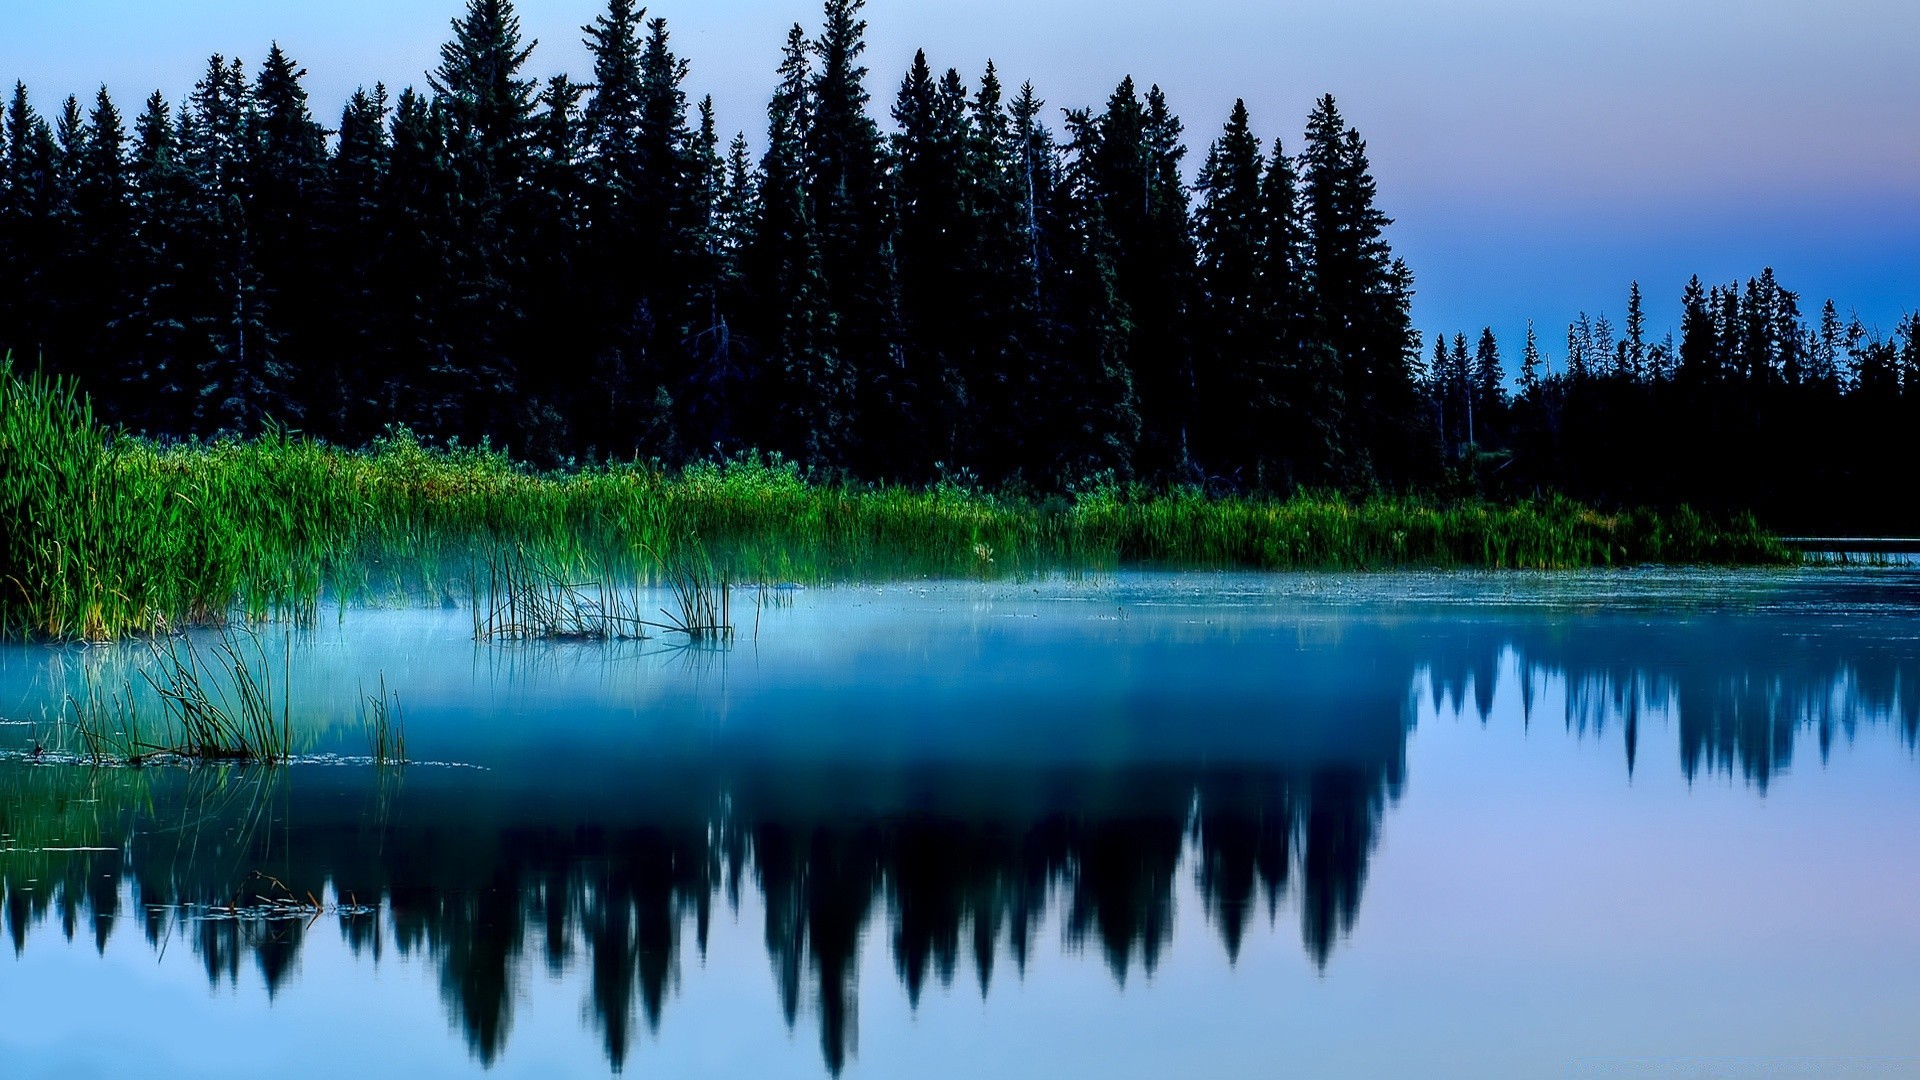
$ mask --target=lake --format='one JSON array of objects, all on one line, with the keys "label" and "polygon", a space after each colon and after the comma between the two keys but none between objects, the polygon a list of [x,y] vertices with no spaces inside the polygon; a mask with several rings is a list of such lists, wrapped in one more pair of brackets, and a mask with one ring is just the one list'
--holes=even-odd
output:
[{"label": "lake", "polygon": [[[764,608],[740,593],[733,645],[476,643],[468,611],[346,609],[307,629],[262,628],[259,647],[290,691],[297,759],[290,767],[88,768],[50,721],[79,686],[138,687],[147,646],[0,648],[0,930],[0,1071],[9,1076],[665,1075],[708,1076],[1920,1077],[1920,569],[1885,567],[1753,572],[1312,575],[1138,574],[779,591]],[[375,767],[357,705],[382,684],[399,696],[410,765]]]}]

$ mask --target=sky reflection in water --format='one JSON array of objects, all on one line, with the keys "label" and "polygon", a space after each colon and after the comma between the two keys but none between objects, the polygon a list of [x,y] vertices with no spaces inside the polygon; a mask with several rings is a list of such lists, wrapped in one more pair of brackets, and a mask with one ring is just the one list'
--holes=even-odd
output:
[{"label": "sky reflection in water", "polygon": [[[1920,573],[1888,572],[1332,577],[1171,576],[806,591],[728,653],[643,646],[474,646],[462,612],[353,612],[295,640],[292,674],[311,752],[363,753],[352,699],[382,673],[402,697],[413,755],[480,768],[299,765],[281,775],[0,765],[0,920],[11,948],[0,983],[9,1074],[242,1073],[269,1059],[295,1075],[367,1070],[528,1075],[630,1068],[679,1075],[1154,1075],[1297,1070],[1309,1075],[1556,1075],[1618,1058],[1847,1056],[1892,1076],[1920,1075],[1909,1020],[1920,1000],[1912,822],[1920,803]],[[89,668],[112,684],[139,651],[23,649],[0,652],[0,716],[34,720]],[[318,918],[274,918],[255,898],[312,896],[329,907]],[[5,727],[0,742],[28,746],[33,729]]]}]

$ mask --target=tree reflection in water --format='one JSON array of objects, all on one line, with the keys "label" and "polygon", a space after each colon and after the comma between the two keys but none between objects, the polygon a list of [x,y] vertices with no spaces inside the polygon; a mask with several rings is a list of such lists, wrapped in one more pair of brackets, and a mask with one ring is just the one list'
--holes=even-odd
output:
[{"label": "tree reflection in water", "polygon": [[[616,1069],[668,1010],[688,947],[704,958],[715,909],[739,911],[744,889],[757,891],[773,978],[787,1023],[817,1022],[824,1063],[837,1073],[857,1047],[860,950],[877,925],[908,999],[917,1005],[929,984],[971,979],[985,998],[1002,979],[1024,977],[1046,922],[1056,920],[1068,949],[1100,956],[1120,986],[1157,968],[1173,932],[1176,895],[1188,874],[1229,962],[1238,958],[1250,930],[1296,903],[1304,952],[1323,969],[1355,924],[1377,835],[1405,780],[1405,749],[1422,701],[1490,723],[1540,724],[1549,700],[1564,700],[1561,722],[1576,737],[1619,739],[1627,772],[1643,767],[1651,731],[1672,731],[1686,777],[1725,773],[1765,793],[1809,733],[1821,754],[1867,725],[1893,725],[1911,747],[1920,731],[1919,668],[1903,649],[1810,637],[1783,651],[1778,634],[1660,632],[1619,619],[1515,629],[1511,624],[1360,637],[1367,663],[1286,672],[1263,714],[1240,718],[1255,736],[1241,761],[1148,760],[1097,765],[669,763],[640,775],[584,776],[533,797],[504,798],[483,774],[416,768],[401,778],[353,768],[276,773],[103,770],[0,763],[0,871],[6,931],[17,954],[39,928],[101,948],[129,916],[156,949],[169,939],[187,941],[213,983],[234,983],[250,964],[272,995],[297,976],[303,941],[326,924],[358,955],[377,962],[389,952],[431,960],[449,1013],[479,1061],[493,1063],[509,1043],[516,1001],[536,970],[586,972],[593,1022]],[[246,906],[266,874],[300,895],[379,906],[300,919],[231,918],[207,907]],[[1518,700],[1517,716],[1500,715],[1501,700]]]}]

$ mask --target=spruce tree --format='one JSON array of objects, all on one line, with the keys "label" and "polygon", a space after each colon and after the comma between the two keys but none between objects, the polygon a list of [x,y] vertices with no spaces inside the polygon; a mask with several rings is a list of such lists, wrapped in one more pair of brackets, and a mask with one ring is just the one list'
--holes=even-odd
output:
[{"label": "spruce tree", "polygon": [[1533,321],[1528,320],[1527,330],[1520,371],[1522,394],[1529,398],[1537,396],[1542,385],[1541,374],[1541,357]]},{"label": "spruce tree", "polygon": [[341,410],[335,399],[340,382],[335,315],[324,302],[323,225],[318,212],[325,199],[328,160],[323,128],[311,116],[302,80],[306,74],[275,43],[252,87],[258,125],[247,165],[247,216],[250,235],[257,246],[263,321],[271,326],[279,342],[278,356],[291,382],[287,397],[272,408],[284,422],[295,420],[311,403],[323,425]]},{"label": "spruce tree", "polygon": [[531,208],[527,188],[535,136],[536,83],[520,74],[536,43],[522,44],[521,24],[510,0],[468,0],[465,15],[451,22],[453,37],[441,47],[441,62],[429,80],[437,96],[433,109],[457,188],[453,208],[462,242],[450,249],[447,268],[456,307],[446,313],[446,336],[433,351],[428,407],[441,434],[477,438],[484,435],[511,437],[523,424],[515,350],[526,330],[522,299],[528,279],[527,253],[519,244]]},{"label": "spruce tree", "polygon": [[193,366],[193,425],[197,434],[251,433],[268,424],[296,421],[291,373],[281,353],[282,341],[271,320],[262,265],[262,241],[250,214],[254,193],[252,170],[259,159],[260,114],[241,61],[214,55],[181,116],[181,160],[193,190],[185,224],[190,337],[181,360]]},{"label": "spruce tree", "polygon": [[314,369],[332,371],[336,386],[309,404],[309,418],[337,436],[356,443],[379,433],[383,425],[399,420],[390,392],[396,327],[388,293],[381,286],[386,269],[382,256],[390,241],[387,200],[391,148],[387,130],[390,107],[386,86],[377,83],[372,90],[357,89],[342,109],[336,151],[329,160],[323,228],[326,239],[321,293],[336,325],[326,339],[332,356]]},{"label": "spruce tree", "polygon": [[[1057,396],[1053,417],[1059,442],[1050,457],[1050,472],[1067,485],[1104,475],[1132,476],[1142,423],[1129,359],[1131,312],[1119,285],[1120,245],[1111,216],[1122,209],[1109,203],[1113,168],[1100,162],[1111,133],[1107,122],[1081,109],[1066,113],[1067,161],[1061,178],[1063,206],[1062,239],[1055,255],[1062,281],[1059,305],[1064,327],[1044,388]],[[1124,84],[1117,100],[1132,100],[1130,84]]]},{"label": "spruce tree", "polygon": [[129,300],[124,316],[111,328],[114,341],[122,350],[119,380],[128,409],[123,418],[131,427],[158,435],[186,432],[190,413],[186,326],[191,317],[189,281],[190,265],[187,221],[195,200],[192,184],[182,160],[171,110],[161,93],[152,93],[136,123],[132,172],[135,251],[129,284]]},{"label": "spruce tree", "polygon": [[1682,299],[1682,321],[1678,363],[1678,377],[1692,386],[1703,386],[1716,380],[1719,371],[1718,362],[1720,351],[1710,297],[1698,277],[1694,276],[1690,280]]},{"label": "spruce tree", "polygon": [[837,353],[808,185],[807,144],[813,117],[811,51],[804,30],[796,24],[789,32],[779,69],[780,85],[770,103],[768,145],[761,162],[757,220],[745,256],[746,289],[760,356],[741,426],[744,443],[788,455],[808,465],[825,466],[843,462],[853,395],[853,375]]},{"label": "spruce tree", "polygon": [[1622,354],[1624,361],[1622,373],[1632,379],[1639,380],[1645,378],[1647,354],[1645,317],[1643,298],[1639,284],[1636,280],[1631,284],[1627,309],[1625,350]]},{"label": "spruce tree", "polygon": [[1282,387],[1278,378],[1277,326],[1266,286],[1266,205],[1262,189],[1263,150],[1252,131],[1244,101],[1237,101],[1220,138],[1211,147],[1196,184],[1201,200],[1196,216],[1200,274],[1207,315],[1195,366],[1199,414],[1207,419],[1199,449],[1205,459],[1218,465],[1258,462],[1276,467],[1281,457],[1274,430]]},{"label": "spruce tree", "polygon": [[1482,445],[1492,445],[1498,436],[1506,403],[1505,371],[1501,360],[1498,342],[1489,326],[1483,329],[1476,346],[1472,371],[1472,411],[1476,424],[1475,441]]},{"label": "spruce tree", "polygon": [[80,297],[72,316],[81,330],[70,363],[106,414],[119,415],[124,406],[118,395],[119,366],[123,351],[120,338],[121,327],[134,302],[134,269],[139,259],[134,233],[132,181],[127,133],[122,116],[104,86],[97,93],[87,119],[85,144],[73,200],[78,229],[76,260],[79,270],[74,286]]},{"label": "spruce tree", "polygon": [[965,369],[960,380],[967,394],[954,443],[961,452],[959,464],[978,471],[998,483],[1018,474],[1028,461],[1027,444],[1037,441],[1028,429],[1034,421],[1033,376],[1046,348],[1028,266],[1030,248],[1022,144],[995,65],[989,61],[974,95],[966,104],[968,141],[964,157],[970,198],[965,226],[976,238],[966,253]]},{"label": "spruce tree", "polygon": [[[892,113],[899,132],[893,138],[899,295],[905,377],[896,382],[896,412],[880,438],[906,456],[899,464],[903,472],[920,478],[931,474],[936,463],[956,468],[973,460],[975,450],[969,429],[969,376],[976,373],[980,345],[974,340],[976,301],[975,245],[981,238],[976,231],[973,200],[978,178],[971,156],[975,148],[966,94],[955,71],[937,80],[920,51],[902,83]],[[869,417],[869,432],[881,426],[881,417]]]},{"label": "spruce tree", "polygon": [[48,342],[48,311],[51,300],[46,276],[57,246],[55,227],[57,144],[52,128],[35,110],[24,82],[17,82],[6,113],[5,131],[6,149],[4,199],[0,204],[0,283],[0,349],[9,349],[19,356],[43,360]]},{"label": "spruce tree", "polygon": [[806,197],[815,234],[826,304],[835,322],[834,346],[839,367],[856,388],[854,446],[835,446],[838,435],[821,432],[819,447],[831,464],[853,466],[868,476],[898,475],[899,463],[917,457],[907,417],[925,374],[907,369],[897,330],[896,288],[884,147],[878,126],[868,111],[867,70],[862,64],[867,24],[860,16],[866,0],[826,0],[824,26],[809,51],[816,62],[806,101],[810,111],[802,137]]},{"label": "spruce tree", "polygon": [[1347,127],[1330,95],[1321,99],[1309,120],[1303,163],[1303,191],[1314,302],[1314,334],[1334,355],[1343,414],[1336,453],[1348,484],[1363,485],[1379,480],[1405,484],[1419,475],[1425,441],[1408,355],[1415,339],[1408,321],[1412,275],[1391,253],[1383,234],[1391,220],[1375,206],[1376,187],[1359,132]]}]

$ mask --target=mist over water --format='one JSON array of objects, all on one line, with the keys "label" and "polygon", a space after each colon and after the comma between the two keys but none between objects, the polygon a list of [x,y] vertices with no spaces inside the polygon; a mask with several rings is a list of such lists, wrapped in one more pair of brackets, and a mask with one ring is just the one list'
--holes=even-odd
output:
[{"label": "mist over water", "polygon": [[[122,1074],[160,1031],[221,1030],[218,1046],[171,1040],[169,1068],[216,1076],[283,1054],[295,1075],[406,1068],[422,1074],[658,1071],[673,1075],[1168,1075],[1204,1049],[1209,1070],[1322,1075],[1558,1075],[1577,1063],[1662,1055],[1866,1055],[1909,1072],[1920,941],[1906,905],[1920,874],[1908,832],[1920,803],[1920,575],[1904,569],[1385,577],[1156,575],[807,590],[728,651],[633,645],[474,645],[467,612],[350,610],[294,637],[288,664],[303,759],[286,770],[106,769],[0,761],[0,1010],[20,1020],[1,1041],[27,1075]],[[114,681],[143,654],[128,648],[0,650],[0,717],[36,722],[87,676]],[[380,675],[401,695],[413,765],[393,771],[321,758],[365,753],[353,698]],[[53,728],[7,726],[7,749],[54,744]]]}]

